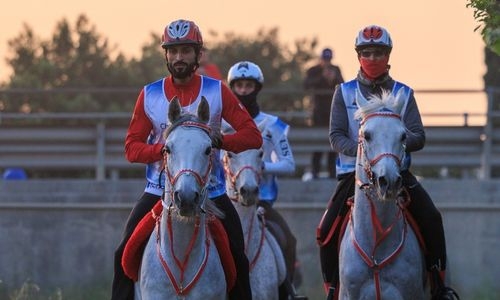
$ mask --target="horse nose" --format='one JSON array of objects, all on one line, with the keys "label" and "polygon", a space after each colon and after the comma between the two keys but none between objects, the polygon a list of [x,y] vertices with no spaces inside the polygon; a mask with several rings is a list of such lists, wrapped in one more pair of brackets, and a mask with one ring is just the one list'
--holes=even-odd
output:
[{"label": "horse nose", "polygon": [[377,183],[380,187],[391,188],[393,187],[396,188],[400,187],[402,183],[402,179],[401,175],[398,175],[393,178],[392,179],[385,176],[380,176],[376,177]]},{"label": "horse nose", "polygon": [[[239,192],[242,198],[245,199],[253,201],[256,201],[258,197],[259,191],[259,187],[257,186],[249,186],[245,185],[240,188]],[[246,203],[249,205],[253,205],[255,203]]]},{"label": "horse nose", "polygon": [[174,200],[176,205],[182,213],[181,214],[182,216],[186,212],[194,212],[196,207],[198,206],[201,198],[200,199],[200,194],[196,191],[175,191],[174,194]]}]

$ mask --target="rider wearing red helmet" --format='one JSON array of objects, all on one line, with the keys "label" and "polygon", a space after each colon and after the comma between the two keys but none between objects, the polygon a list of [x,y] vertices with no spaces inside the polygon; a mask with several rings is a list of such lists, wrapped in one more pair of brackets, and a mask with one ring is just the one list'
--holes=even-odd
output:
[{"label": "rider wearing red helmet", "polygon": [[444,286],[444,272],[446,268],[446,246],[441,214],[434,205],[428,194],[410,171],[411,157],[409,153],[423,149],[425,142],[425,133],[413,91],[410,87],[393,79],[389,74],[390,65],[388,63],[393,46],[391,38],[387,30],[379,26],[371,25],[360,30],[355,41],[355,50],[361,67],[356,78],[341,84],[335,89],[330,115],[330,123],[329,138],[333,150],[339,153],[336,164],[338,181],[336,190],[328,204],[327,208],[319,225],[317,239],[320,246],[320,256],[323,278],[329,299],[333,299],[339,278],[338,269],[338,239],[340,235],[340,227],[332,224],[341,224],[348,211],[346,203],[348,198],[354,196],[355,178],[354,173],[358,140],[359,120],[354,117],[354,113],[358,108],[356,101],[356,90],[359,90],[366,99],[370,99],[372,95],[380,95],[384,91],[389,91],[395,95],[400,89],[404,89],[407,96],[401,115],[407,130],[406,150],[407,154],[402,164],[401,173],[403,184],[407,191],[411,200],[408,209],[418,224],[427,248],[426,263],[427,270],[431,273],[431,291],[434,299],[454,299],[455,292],[451,289]]},{"label": "rider wearing red helmet", "polygon": [[[165,175],[162,171],[163,150],[164,142],[163,131],[170,125],[167,116],[169,104],[174,97],[178,98],[183,110],[195,112],[203,96],[208,100],[210,108],[210,117],[209,124],[212,128],[212,139],[214,155],[211,179],[208,188],[209,197],[225,214],[225,218],[221,220],[229,238],[230,246],[237,270],[236,286],[229,292],[230,299],[251,299],[248,260],[244,252],[244,238],[239,217],[225,190],[224,172],[219,158],[219,149],[238,152],[254,148],[259,149],[262,144],[261,134],[251,117],[228,87],[218,80],[196,74],[202,52],[203,42],[200,30],[194,22],[186,20],[177,20],[166,26],[160,45],[164,50],[168,69],[171,75],[144,86],[137,99],[125,140],[125,155],[129,162],[146,164],[146,186],[143,194],[129,215],[122,240],[115,252],[115,271],[112,290],[112,299],[126,300],[134,298],[134,282],[124,274],[121,262],[125,246],[138,223],[153,207],[160,199],[164,191]],[[222,136],[220,132],[222,117],[235,129],[234,133]]]}]

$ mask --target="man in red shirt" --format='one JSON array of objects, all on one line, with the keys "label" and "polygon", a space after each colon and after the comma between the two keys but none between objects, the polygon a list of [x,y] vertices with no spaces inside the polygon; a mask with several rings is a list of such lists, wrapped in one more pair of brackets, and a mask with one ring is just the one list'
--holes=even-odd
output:
[{"label": "man in red shirt", "polygon": [[[112,290],[112,299],[134,299],[134,282],[124,274],[121,262],[124,248],[138,222],[150,211],[163,194],[164,177],[161,164],[163,158],[162,149],[164,145],[163,131],[170,125],[167,116],[170,100],[177,96],[184,111],[195,112],[203,95],[208,100],[210,108],[210,124],[213,134],[212,141],[216,158],[220,149],[237,152],[253,148],[260,148],[262,144],[261,133],[248,113],[228,87],[219,80],[197,74],[203,41],[200,30],[194,22],[185,20],[177,20],[167,26],[162,37],[162,46],[165,50],[165,57],[168,69],[171,75],[145,86],[139,94],[129,126],[125,142],[125,155],[129,162],[146,164],[146,176],[147,182],[145,191],[129,215],[122,240],[115,253],[115,271]],[[226,193],[224,175],[220,160],[214,159],[211,177],[216,178],[208,187],[210,201],[215,201],[218,208],[224,211],[226,217],[221,220],[229,237],[232,254],[235,260],[237,275],[236,284],[229,294],[230,299],[251,299],[248,260],[244,252],[244,241],[240,220],[234,207]],[[220,126],[222,117],[236,130],[234,134],[220,135]]]}]

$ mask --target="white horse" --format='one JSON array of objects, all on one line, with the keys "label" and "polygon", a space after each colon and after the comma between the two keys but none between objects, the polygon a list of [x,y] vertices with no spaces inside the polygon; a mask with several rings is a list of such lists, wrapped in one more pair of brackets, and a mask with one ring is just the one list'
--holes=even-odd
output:
[{"label": "white horse", "polygon": [[221,217],[222,212],[217,210],[212,202],[208,200],[207,187],[210,175],[212,150],[208,124],[209,118],[209,109],[207,101],[203,98],[198,108],[198,115],[181,114],[181,107],[175,98],[169,105],[168,119],[172,125],[167,129],[165,147],[166,156],[165,167],[166,180],[162,214],[144,250],[139,277],[135,287],[135,299],[215,299],[226,299],[226,279],[219,255],[208,230],[207,222],[209,217],[205,211],[214,212]]},{"label": "white horse", "polygon": [[339,257],[340,278],[339,299],[425,299],[425,272],[424,259],[417,238],[404,215],[404,201],[400,168],[405,156],[406,130],[400,116],[405,97],[403,89],[400,89],[395,96],[385,92],[380,98],[373,98],[367,101],[358,90],[356,99],[359,108],[355,115],[361,120],[359,131],[359,143],[356,164],[356,184],[353,208],[341,243]]},{"label": "white horse", "polygon": [[241,220],[245,241],[245,250],[249,261],[250,271],[250,283],[252,291],[252,299],[257,300],[268,300],[279,299],[279,286],[284,282],[286,275],[286,267],[283,254],[276,240],[265,226],[265,223],[260,221],[258,216],[257,207],[259,196],[259,181],[261,176],[263,151],[260,149],[252,149],[238,153],[228,152],[224,152],[223,159],[226,177],[226,186],[229,196],[232,200]]}]

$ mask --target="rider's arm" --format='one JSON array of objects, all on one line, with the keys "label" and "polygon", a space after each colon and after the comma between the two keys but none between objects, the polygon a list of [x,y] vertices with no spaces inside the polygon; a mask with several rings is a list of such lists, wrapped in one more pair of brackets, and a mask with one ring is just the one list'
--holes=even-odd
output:
[{"label": "rider's arm", "polygon": [[129,162],[148,163],[154,162],[162,159],[161,151],[163,146],[162,144],[157,144],[153,145],[146,143],[148,137],[153,127],[150,120],[146,115],[144,108],[144,90],[141,91],[136,102],[132,117],[128,128],[125,140],[125,154],[126,158]]},{"label": "rider's arm", "polygon": [[425,133],[423,125],[417,104],[414,95],[412,91],[408,101],[406,110],[404,114],[403,120],[407,130],[406,152],[414,152],[420,150],[424,147],[425,143]]},{"label": "rider's arm", "polygon": [[333,98],[331,109],[330,118],[330,122],[329,137],[332,150],[336,152],[355,157],[357,150],[357,141],[352,140],[348,135],[349,125],[349,121],[346,108],[341,89],[340,85],[338,85],[335,91]]},{"label": "rider's arm", "polygon": [[250,149],[259,149],[262,145],[262,138],[259,130],[249,114],[236,97],[226,85],[222,84],[222,118],[228,122],[235,131],[235,132],[231,134],[223,135],[223,140],[222,149],[237,153]]},{"label": "rider's arm", "polygon": [[264,131],[263,138],[266,139],[268,138],[271,139],[271,145],[273,145],[273,149],[270,150],[274,152],[276,158],[271,161],[264,161],[264,168],[263,172],[266,174],[291,174],[295,172],[295,162],[292,151],[287,136],[289,126],[283,122],[279,119],[277,119],[275,124],[273,124],[271,128]]}]

